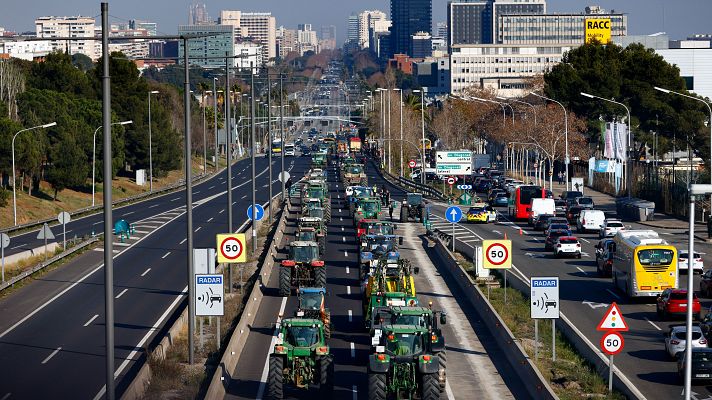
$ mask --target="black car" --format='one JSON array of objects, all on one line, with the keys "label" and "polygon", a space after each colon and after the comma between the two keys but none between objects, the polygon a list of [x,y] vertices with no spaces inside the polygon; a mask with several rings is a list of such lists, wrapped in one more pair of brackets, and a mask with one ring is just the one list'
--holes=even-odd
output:
[{"label": "black car", "polygon": [[599,276],[610,277],[612,272],[613,251],[614,247],[614,243],[613,239],[607,238],[608,239],[603,239],[598,242],[595,247],[596,251],[596,264],[597,272]]},{"label": "black car", "polygon": [[[691,373],[691,377],[693,381],[712,381],[712,348],[692,348]],[[678,374],[681,379],[684,379],[686,361],[685,363],[686,353],[683,351],[677,362],[678,370]]]},{"label": "black car", "polygon": [[572,206],[567,210],[566,217],[572,223],[577,221],[579,216],[581,212],[584,208],[580,206]]},{"label": "black car", "polygon": [[555,199],[555,211],[556,215],[566,216],[567,205],[566,201],[562,199]]},{"label": "black car", "polygon": [[565,230],[552,230],[546,238],[545,243],[545,250],[549,251],[553,249],[556,242],[559,237],[566,236],[571,236],[571,231]]},{"label": "black car", "polygon": [[575,199],[579,197],[583,197],[583,193],[579,191],[565,191],[561,194],[560,198],[567,201]]},{"label": "black car", "polygon": [[534,223],[534,229],[537,230],[545,230],[548,225],[550,219],[554,217],[554,215],[547,214],[543,214],[538,216]]}]

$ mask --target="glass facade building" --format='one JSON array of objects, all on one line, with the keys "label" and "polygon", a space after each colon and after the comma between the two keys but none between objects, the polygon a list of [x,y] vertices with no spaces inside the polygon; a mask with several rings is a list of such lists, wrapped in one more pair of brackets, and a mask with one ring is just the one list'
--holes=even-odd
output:
[{"label": "glass facade building", "polygon": [[390,7],[390,12],[392,24],[390,30],[390,38],[391,42],[390,51],[390,55],[397,54],[409,54],[411,47],[411,37],[418,32],[426,32],[430,33],[432,30],[432,0],[391,0]]}]

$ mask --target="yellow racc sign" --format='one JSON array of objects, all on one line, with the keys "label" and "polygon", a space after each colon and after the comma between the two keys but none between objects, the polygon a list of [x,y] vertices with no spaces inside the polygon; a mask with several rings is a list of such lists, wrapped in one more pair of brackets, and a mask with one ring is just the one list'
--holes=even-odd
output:
[{"label": "yellow racc sign", "polygon": [[587,44],[595,42],[602,44],[607,44],[611,42],[611,18],[601,18],[599,19],[585,19],[585,43]]}]

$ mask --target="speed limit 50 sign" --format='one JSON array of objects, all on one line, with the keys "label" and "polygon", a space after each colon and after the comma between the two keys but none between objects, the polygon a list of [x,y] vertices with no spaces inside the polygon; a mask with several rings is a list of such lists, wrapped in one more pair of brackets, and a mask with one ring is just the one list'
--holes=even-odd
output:
[{"label": "speed limit 50 sign", "polygon": [[511,259],[511,240],[483,240],[482,264],[485,269],[510,269],[512,264]]},{"label": "speed limit 50 sign", "polygon": [[246,262],[246,243],[245,234],[217,234],[217,261],[220,263],[241,263]]},{"label": "speed limit 50 sign", "polygon": [[605,353],[609,355],[613,355],[617,354],[622,351],[624,345],[624,341],[623,336],[619,333],[615,331],[610,331],[605,333],[601,339],[600,344],[601,350]]}]

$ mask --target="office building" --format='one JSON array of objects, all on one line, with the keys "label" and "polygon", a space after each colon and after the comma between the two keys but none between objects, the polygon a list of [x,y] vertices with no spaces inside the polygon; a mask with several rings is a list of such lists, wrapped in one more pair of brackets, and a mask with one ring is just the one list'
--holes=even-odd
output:
[{"label": "office building", "polygon": [[411,46],[409,52],[412,58],[419,59],[423,59],[432,55],[432,38],[429,32],[418,32],[411,36]]},{"label": "office building", "polygon": [[448,26],[447,22],[442,21],[444,22],[438,22],[436,25],[436,31],[433,37],[441,38],[445,40],[447,43],[448,31]]},{"label": "office building", "polygon": [[248,13],[239,11],[221,10],[218,23],[222,25],[229,25],[233,27],[236,39],[245,39],[262,45],[262,62],[268,63],[277,56],[277,46],[276,19],[269,13]]},{"label": "office building", "polygon": [[[93,38],[95,35],[95,18],[78,16],[74,17],[60,17],[48,16],[35,19],[36,34],[37,38],[70,37],[89,37]],[[93,40],[63,41],[50,40],[50,44],[53,51],[67,51],[71,54],[83,54],[89,57],[93,60],[97,60],[101,53],[101,42]]]},{"label": "office building", "polygon": [[196,25],[211,24],[212,22],[209,17],[205,3],[194,3],[189,6],[189,25]]},{"label": "office building", "polygon": [[[234,56],[235,33],[231,25],[179,25],[177,34],[182,35],[188,34],[199,35],[204,34],[213,36],[208,36],[191,40],[188,41],[188,54],[190,65],[199,65],[204,68],[224,68],[225,64],[225,60],[220,58],[207,59],[204,57],[219,57]],[[183,63],[184,48],[183,41],[180,41],[179,54],[179,63]]]},{"label": "office building", "polygon": [[391,43],[390,36],[390,31],[383,31],[379,32],[374,32],[374,46],[371,47],[371,51],[380,59],[387,59],[391,53],[390,48]]},{"label": "office building", "polygon": [[413,75],[418,85],[422,87],[426,94],[431,95],[450,94],[450,64],[449,57],[446,55],[439,57],[429,57],[422,61],[414,63],[413,68]]},{"label": "office building", "polygon": [[506,14],[537,15],[546,13],[546,0],[482,0],[480,1],[452,1],[448,3],[447,11],[448,39],[449,46],[461,44],[491,44],[496,42],[496,34],[499,30],[499,16]]},{"label": "office building", "polygon": [[306,53],[310,51],[316,53],[319,51],[318,46],[318,42],[317,33],[311,29],[311,24],[299,24],[297,32],[297,40],[298,50],[301,57]]},{"label": "office building", "polygon": [[321,26],[321,32],[319,44],[320,49],[325,50],[332,50],[336,49],[336,26],[334,25]]},{"label": "office building", "polygon": [[545,46],[518,44],[513,45],[499,44],[482,44],[478,45],[453,45],[450,57],[450,89],[452,94],[462,94],[467,88],[487,88],[495,90],[498,95],[505,97],[520,97],[529,89],[527,85],[527,78],[543,74],[549,71],[562,60],[564,53],[580,45],[578,44],[561,44]]},{"label": "office building", "polygon": [[379,34],[384,33],[388,33],[392,23],[390,20],[380,20],[374,21],[369,30],[369,47],[374,54],[378,54],[378,51],[374,49],[377,45]]},{"label": "office building", "polygon": [[52,52],[53,48],[50,41],[3,41],[2,37],[0,37],[0,60],[11,58],[15,58],[30,61],[43,58]]},{"label": "office building", "polygon": [[574,43],[584,44],[585,39],[585,19],[592,18],[611,19],[611,37],[627,36],[627,15],[622,13],[606,13],[600,10],[595,14],[587,13],[547,14],[537,15],[505,14],[499,15],[498,28],[496,42],[506,44],[541,44]]},{"label": "office building", "polygon": [[383,11],[377,10],[367,10],[358,14],[358,43],[360,48],[363,49],[368,48],[370,44],[370,30],[377,21],[386,21],[387,19],[386,15]]},{"label": "office building", "polygon": [[129,29],[138,30],[145,30],[148,36],[157,36],[157,23],[153,22],[137,20],[129,20]]},{"label": "office building", "polygon": [[392,23],[390,30],[391,47],[390,50],[391,54],[408,54],[411,47],[411,37],[418,32],[432,32],[432,0],[391,0],[390,5],[390,15]]},{"label": "office building", "polygon": [[[234,47],[234,54],[237,56],[242,56],[242,58],[235,58],[235,68],[249,70],[252,67],[262,65],[262,57],[261,46],[257,43],[245,41],[238,41]],[[254,74],[259,71],[253,70]]]},{"label": "office building", "polygon": [[348,18],[348,27],[347,34],[346,43],[358,46],[359,34],[359,14],[352,13]]},{"label": "office building", "polygon": [[286,58],[289,53],[298,51],[297,44],[297,30],[287,29],[283,27],[283,26],[277,29],[277,37],[278,53],[279,57],[283,59]]}]

